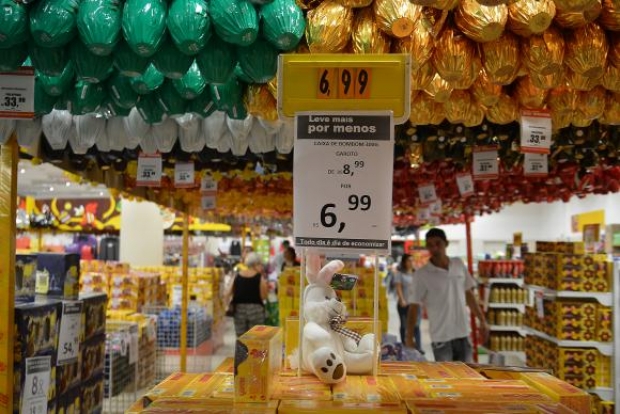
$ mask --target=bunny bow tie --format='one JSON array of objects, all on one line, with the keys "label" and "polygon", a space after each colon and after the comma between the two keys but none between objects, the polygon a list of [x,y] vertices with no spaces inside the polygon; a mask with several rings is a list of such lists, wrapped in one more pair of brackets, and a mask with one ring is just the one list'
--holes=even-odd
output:
[{"label": "bunny bow tie", "polygon": [[329,323],[332,330],[343,336],[348,337],[354,340],[358,345],[361,340],[361,335],[353,331],[343,327],[346,320],[342,315],[338,315],[330,319]]}]

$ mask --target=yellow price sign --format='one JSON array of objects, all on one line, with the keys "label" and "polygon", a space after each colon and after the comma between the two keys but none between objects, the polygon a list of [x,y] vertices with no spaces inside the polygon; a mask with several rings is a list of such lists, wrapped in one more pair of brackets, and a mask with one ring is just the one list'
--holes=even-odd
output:
[{"label": "yellow price sign", "polygon": [[403,123],[408,119],[410,110],[410,57],[405,54],[367,55],[337,54],[316,54],[308,55],[293,54],[280,56],[279,63],[278,96],[278,109],[281,117],[293,117],[299,112],[352,111],[393,111],[395,123]]}]

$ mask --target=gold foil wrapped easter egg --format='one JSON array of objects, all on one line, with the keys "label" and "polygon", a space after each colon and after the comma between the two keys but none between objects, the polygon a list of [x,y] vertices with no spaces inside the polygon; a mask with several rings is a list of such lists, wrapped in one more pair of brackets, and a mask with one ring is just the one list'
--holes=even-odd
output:
[{"label": "gold foil wrapped easter egg", "polygon": [[490,6],[507,5],[513,1],[514,0],[479,0],[479,3],[486,6]]},{"label": "gold foil wrapped easter egg", "polygon": [[422,90],[427,88],[433,80],[436,72],[431,62],[428,62],[416,71],[411,73],[411,90]]},{"label": "gold foil wrapped easter egg", "polygon": [[470,65],[465,68],[462,79],[458,81],[454,81],[450,82],[451,86],[458,90],[465,90],[470,89],[473,84],[476,80],[482,68],[481,59],[477,54],[473,56]]},{"label": "gold foil wrapped easter egg", "polygon": [[470,93],[468,91],[458,90],[457,91],[453,91],[450,97],[444,106],[446,117],[450,123],[455,124],[464,123],[471,115],[472,109],[476,104]]},{"label": "gold foil wrapped easter egg", "polygon": [[579,91],[588,91],[601,84],[604,77],[595,78],[591,78],[575,73],[571,69],[567,67],[564,72],[567,85],[572,89]]},{"label": "gold foil wrapped easter egg", "polygon": [[517,120],[519,116],[519,108],[516,102],[509,96],[505,94],[501,94],[496,104],[487,108],[485,112],[487,120],[493,123],[503,125],[508,124]]},{"label": "gold foil wrapped easter egg", "polygon": [[457,82],[463,80],[466,75],[466,70],[474,64],[473,59],[475,59],[477,51],[476,44],[469,39],[454,27],[450,26],[446,26],[435,43],[435,50],[432,60],[434,67],[444,80],[451,82]]},{"label": "gold foil wrapped easter egg", "polygon": [[297,6],[303,10],[311,10],[319,6],[324,0],[296,0],[296,2]]},{"label": "gold foil wrapped easter egg", "polygon": [[423,90],[436,101],[434,102],[445,103],[449,99],[451,94],[454,88],[438,74],[436,74],[430,84]]},{"label": "gold foil wrapped easter egg", "polygon": [[547,75],[542,75],[536,72],[532,72],[528,75],[532,82],[532,84],[538,88],[545,89],[552,89],[557,87],[561,85],[565,82],[565,74],[563,66],[560,71]]},{"label": "gold foil wrapped easter egg", "polygon": [[391,40],[386,34],[379,29],[375,21],[375,18],[371,8],[365,8],[360,10],[356,13],[352,36],[352,44],[353,52],[357,54],[376,54],[389,53]]},{"label": "gold foil wrapped easter egg", "polygon": [[335,0],[339,3],[345,7],[350,8],[364,8],[369,6],[372,4],[372,0]]},{"label": "gold foil wrapped easter egg", "polygon": [[605,108],[607,93],[605,89],[601,86],[599,86],[587,92],[581,92],[577,93],[576,106],[574,113],[574,117],[579,119],[586,120],[591,122],[597,119],[603,115]]},{"label": "gold foil wrapped easter egg", "polygon": [[543,109],[545,105],[545,101],[548,94],[548,90],[536,87],[532,82],[529,76],[525,76],[517,79],[514,95],[521,107],[529,109]]},{"label": "gold foil wrapped easter egg", "polygon": [[578,92],[572,89],[564,86],[551,90],[547,99],[547,103],[549,108],[555,113],[559,115],[567,113],[573,114],[572,113],[575,109],[577,101]]},{"label": "gold foil wrapped easter egg", "polygon": [[373,10],[380,29],[389,35],[398,38],[408,37],[414,31],[415,24],[421,15],[422,7],[414,4],[407,0],[375,0],[373,4]]},{"label": "gold foil wrapped easter egg", "polygon": [[484,121],[485,115],[484,109],[478,104],[474,104],[469,112],[468,117],[464,120],[463,124],[467,127],[472,127],[480,125]]},{"label": "gold foil wrapped easter egg", "polygon": [[436,102],[430,96],[425,93],[419,93],[411,103],[412,107],[416,110],[412,110],[410,116],[410,122],[414,125],[422,125],[435,124],[439,116],[443,121],[443,105]]},{"label": "gold foil wrapped easter egg", "polygon": [[267,85],[268,89],[272,96],[277,100],[278,94],[278,77],[276,76],[271,80],[267,83]]},{"label": "gold foil wrapped easter egg", "polygon": [[609,33],[609,47],[608,58],[609,62],[617,66],[620,66],[620,33]]},{"label": "gold foil wrapped easter egg", "polygon": [[556,131],[565,128],[569,127],[572,123],[573,119],[573,112],[557,113],[551,110],[552,123],[552,127],[553,131]]},{"label": "gold foil wrapped easter egg", "polygon": [[252,84],[247,87],[244,101],[248,112],[249,113],[254,116],[259,116],[268,120],[273,121],[278,120],[277,106],[277,102],[271,94],[267,85]]},{"label": "gold foil wrapped easter egg", "polygon": [[523,61],[531,73],[537,73],[543,75],[548,75],[560,72],[563,64],[565,53],[565,43],[561,32],[554,27],[550,27],[544,34],[533,36],[523,40],[522,47],[522,55]]},{"label": "gold foil wrapped easter egg", "polygon": [[511,33],[505,32],[498,40],[485,43],[480,46],[482,57],[482,64],[490,81],[502,85],[507,85],[513,82],[517,76],[520,68],[520,56],[519,39]]},{"label": "gold foil wrapped easter egg", "polygon": [[556,13],[556,7],[552,0],[519,0],[508,5],[508,28],[517,35],[524,37],[528,37],[534,34],[540,34],[549,28]]},{"label": "gold foil wrapped easter egg", "polygon": [[586,25],[595,21],[600,15],[602,11],[602,5],[601,0],[595,0],[589,7],[582,11],[567,11],[558,8],[555,18],[555,22],[561,27],[568,29],[575,29]]},{"label": "gold foil wrapped easter egg", "polygon": [[506,25],[508,17],[508,8],[504,5],[500,5],[491,7],[482,5],[476,0],[462,0],[455,12],[455,21],[457,26],[466,36],[475,41],[481,43],[497,40],[502,34]]},{"label": "gold foil wrapped easter egg", "polygon": [[432,56],[434,49],[434,40],[431,31],[432,28],[429,23],[423,18],[421,18],[416,22],[414,30],[411,35],[403,38],[394,40],[392,43],[392,51],[395,53],[408,53],[411,57],[411,70],[416,71],[426,63],[427,63]]},{"label": "gold foil wrapped easter egg", "polygon": [[601,119],[601,123],[612,125],[620,125],[620,93],[607,92],[606,103],[604,114]]},{"label": "gold foil wrapped easter egg", "polygon": [[613,31],[620,31],[620,0],[603,0],[603,7],[600,18],[600,23],[605,29]]},{"label": "gold foil wrapped easter egg", "polygon": [[592,7],[598,0],[554,0],[557,9],[562,10],[568,12],[582,12]]},{"label": "gold foil wrapped easter egg", "polygon": [[608,50],[608,45],[605,32],[596,23],[592,23],[583,27],[573,30],[567,31],[565,38],[566,42],[566,47],[565,64],[573,71],[578,74],[591,78],[600,78],[604,73]]},{"label": "gold foil wrapped easter egg", "polygon": [[338,53],[343,51],[347,46],[350,40],[354,14],[352,10],[341,5],[332,0],[327,0],[322,3],[316,8],[308,12],[307,17],[306,38],[309,48],[312,53]]},{"label": "gold foil wrapped easter egg", "polygon": [[460,0],[436,0],[432,6],[433,7],[440,10],[445,11],[449,11],[455,8],[459,5]]},{"label": "gold foil wrapped easter egg", "polygon": [[481,70],[480,74],[472,86],[471,90],[472,94],[476,100],[478,102],[486,107],[494,106],[497,103],[502,92],[502,86],[491,82],[484,70]]},{"label": "gold foil wrapped easter egg", "polygon": [[603,77],[602,83],[605,88],[610,91],[616,92],[620,92],[620,66],[615,65],[610,62],[608,62],[605,73]]}]

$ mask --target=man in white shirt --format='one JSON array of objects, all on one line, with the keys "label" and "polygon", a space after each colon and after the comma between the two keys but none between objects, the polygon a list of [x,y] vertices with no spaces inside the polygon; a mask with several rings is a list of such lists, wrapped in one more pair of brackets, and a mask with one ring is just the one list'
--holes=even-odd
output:
[{"label": "man in white shirt", "polygon": [[[432,228],[426,235],[426,246],[431,256],[428,264],[415,272],[408,299],[409,304],[422,304],[427,308],[434,357],[436,361],[453,361],[472,362],[472,346],[469,338],[470,332],[470,325],[466,305],[480,321],[480,330],[483,344],[488,338],[488,327],[473,290],[477,284],[469,273],[462,260],[448,257],[446,253],[448,242],[445,232],[437,228]],[[406,336],[406,345],[413,348],[417,347],[413,336],[419,306],[409,306],[408,325]]]}]

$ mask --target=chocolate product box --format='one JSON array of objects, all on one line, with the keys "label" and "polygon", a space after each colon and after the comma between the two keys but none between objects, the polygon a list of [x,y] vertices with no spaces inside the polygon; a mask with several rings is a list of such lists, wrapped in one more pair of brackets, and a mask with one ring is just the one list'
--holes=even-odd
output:
[{"label": "chocolate product box", "polygon": [[38,302],[19,304],[15,305],[14,326],[15,339],[14,350],[14,364],[21,364],[24,358],[45,354],[56,354],[59,330],[59,324],[61,312],[61,302],[56,300],[44,300]]},{"label": "chocolate product box", "polygon": [[37,257],[37,270],[36,293],[39,294],[71,300],[77,300],[79,295],[80,256],[77,254],[68,254],[40,253]]},{"label": "chocolate product box", "polygon": [[36,275],[37,269],[37,256],[32,254],[17,254],[15,258],[15,303],[24,303],[33,302],[35,299]]}]

